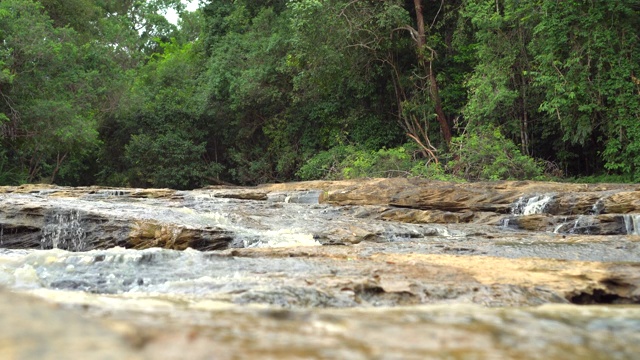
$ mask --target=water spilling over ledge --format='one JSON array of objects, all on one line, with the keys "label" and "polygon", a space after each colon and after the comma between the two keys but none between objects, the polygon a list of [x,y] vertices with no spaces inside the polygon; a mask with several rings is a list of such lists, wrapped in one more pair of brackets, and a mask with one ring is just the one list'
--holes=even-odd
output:
[{"label": "water spilling over ledge", "polygon": [[[269,354],[279,358],[435,358],[459,352],[474,357],[563,358],[577,354],[599,358],[632,358],[640,348],[640,236],[640,188],[636,185],[587,185],[521,182],[452,184],[411,179],[374,179],[357,181],[278,184],[249,188],[218,187],[197,190],[73,188],[34,186],[0,188],[0,286],[62,305],[94,320],[90,332],[105,337],[113,347],[135,357],[167,358],[169,353],[228,358]],[[9,308],[0,314],[12,327],[29,333],[29,311],[14,313]],[[120,324],[116,333],[99,324],[102,318]],[[40,318],[50,315],[54,332],[58,311],[38,312]],[[16,330],[0,327],[0,343]],[[0,290],[0,302],[17,300]],[[25,306],[43,307],[39,302],[25,302]],[[10,343],[21,344],[20,338],[11,338]],[[133,340],[116,344],[124,336]]]}]

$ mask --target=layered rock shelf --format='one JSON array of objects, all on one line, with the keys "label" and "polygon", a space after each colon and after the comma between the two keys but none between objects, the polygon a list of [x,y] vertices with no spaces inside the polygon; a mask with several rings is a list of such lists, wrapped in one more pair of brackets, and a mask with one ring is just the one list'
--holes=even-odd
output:
[{"label": "layered rock shelf", "polygon": [[[194,354],[210,357],[209,348],[219,349],[218,357],[251,356],[264,352],[278,358],[386,358],[369,326],[388,327],[387,340],[397,344],[387,358],[438,358],[439,354],[466,354],[477,357],[536,358],[536,346],[542,344],[559,359],[574,354],[631,359],[640,341],[640,206],[640,185],[597,184],[592,185],[533,182],[503,182],[459,184],[400,178],[328,182],[322,181],[242,187],[219,186],[189,191],[162,189],[71,188],[41,185],[0,188],[0,285],[78,309],[93,309],[120,326],[90,325],[91,333],[135,339],[116,344],[118,349],[137,359],[175,352],[176,356],[195,343]],[[463,337],[469,342],[431,343],[414,335],[436,326],[442,330],[432,336]],[[286,350],[298,345],[258,340],[270,334],[288,337],[305,346],[295,357]],[[577,341],[570,344],[551,334],[546,326],[551,323]],[[169,323],[178,342],[166,342]],[[516,328],[529,328],[533,335],[518,335]],[[356,339],[348,333],[361,330],[365,337]],[[0,291],[0,302],[15,298]],[[53,324],[59,323],[59,311],[52,311]],[[329,355],[323,342],[336,344]],[[26,324],[31,320],[22,318],[10,324]],[[11,340],[21,352],[19,339]],[[593,310],[576,310],[588,304]],[[150,325],[147,312],[156,318]],[[407,338],[419,341],[410,347]]]},{"label": "layered rock shelf", "polygon": [[[562,234],[631,235],[640,233],[640,187],[636,185],[601,184],[591,185],[530,182],[510,182],[455,184],[412,179],[397,178],[362,181],[311,182],[265,185],[253,188],[216,187],[189,192],[160,189],[67,188],[47,186],[0,187],[3,203],[0,208],[1,246],[12,248],[49,248],[54,246],[74,250],[85,250],[118,246],[140,249],[151,247],[210,250],[241,246],[237,239],[243,236],[218,225],[226,216],[239,225],[250,229],[258,216],[263,223],[257,224],[255,230],[263,229],[278,230],[282,228],[268,219],[282,212],[275,204],[281,203],[318,204],[332,205],[334,209],[319,211],[316,221],[328,223],[318,230],[291,214],[284,214],[294,222],[301,222],[299,228],[309,229],[312,236],[323,244],[354,243],[383,236],[421,236],[425,230],[413,227],[380,230],[380,224],[368,224],[367,220],[382,220],[390,223],[433,224],[472,224]],[[212,199],[231,199],[245,202],[236,206],[225,203],[205,209]],[[220,219],[205,219],[199,209],[217,211]],[[152,206],[162,211],[146,211]],[[331,212],[333,216],[323,216],[323,212]],[[426,232],[437,232],[439,228],[432,228]]]}]

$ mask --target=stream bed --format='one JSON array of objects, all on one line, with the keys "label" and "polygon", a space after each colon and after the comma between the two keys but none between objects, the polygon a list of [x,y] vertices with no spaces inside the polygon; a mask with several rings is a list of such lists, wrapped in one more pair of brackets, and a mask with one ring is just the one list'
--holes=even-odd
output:
[{"label": "stream bed", "polygon": [[[544,184],[525,191],[521,184],[509,185],[497,195],[486,189],[477,190],[487,202],[453,206],[452,199],[428,200],[449,207],[407,206],[404,197],[419,200],[421,195],[409,196],[406,183],[387,199],[380,200],[392,187],[386,185],[366,204],[359,192],[365,184],[313,184],[274,187],[205,189],[188,192],[168,190],[32,187],[0,190],[0,303],[0,359],[102,358],[107,359],[478,359],[635,359],[640,351],[640,239],[636,231],[636,188],[627,187],[584,190],[591,206],[573,189],[566,190],[582,213],[554,214],[567,206],[561,191]],[[571,231],[587,220],[590,231]],[[338,204],[351,190],[358,196]],[[530,231],[532,223],[545,229]],[[415,221],[417,211],[421,217],[430,221]]]}]

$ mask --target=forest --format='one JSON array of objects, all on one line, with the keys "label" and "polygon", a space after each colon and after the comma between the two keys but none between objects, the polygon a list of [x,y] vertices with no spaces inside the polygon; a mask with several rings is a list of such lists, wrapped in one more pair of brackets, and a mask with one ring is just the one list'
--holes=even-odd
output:
[{"label": "forest", "polygon": [[[200,0],[198,11],[188,12],[180,0],[0,0],[0,185],[35,183],[147,187],[195,188],[212,184],[252,184],[301,180],[399,176],[418,176],[440,180],[467,181],[513,179],[640,182],[640,0]],[[170,23],[164,15],[169,8],[180,14],[177,24]]]}]

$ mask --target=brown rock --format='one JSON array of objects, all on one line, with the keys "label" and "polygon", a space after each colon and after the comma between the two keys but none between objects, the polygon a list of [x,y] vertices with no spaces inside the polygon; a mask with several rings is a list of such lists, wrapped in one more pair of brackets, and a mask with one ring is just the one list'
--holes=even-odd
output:
[{"label": "brown rock", "polygon": [[553,228],[554,223],[555,224],[554,220],[551,216],[543,214],[538,215],[532,215],[516,217],[514,220],[518,227],[521,229],[532,231],[546,231]]},{"label": "brown rock", "polygon": [[392,208],[379,215],[382,220],[395,221],[409,223],[436,223],[440,224],[463,223],[468,223],[474,221],[474,213],[471,211],[467,211],[458,213],[436,210],[420,210],[405,208]]},{"label": "brown rock", "polygon": [[54,305],[30,297],[13,294],[0,289],[0,354],[0,358],[8,360],[73,359],[142,359],[143,357],[135,353],[133,346],[119,333],[112,330],[100,320],[94,318],[90,319],[83,317],[77,312],[63,310]]},{"label": "brown rock", "polygon": [[604,202],[604,211],[607,213],[612,213],[625,214],[633,212],[640,212],[640,191],[625,191],[623,192],[616,193],[606,198]]}]

